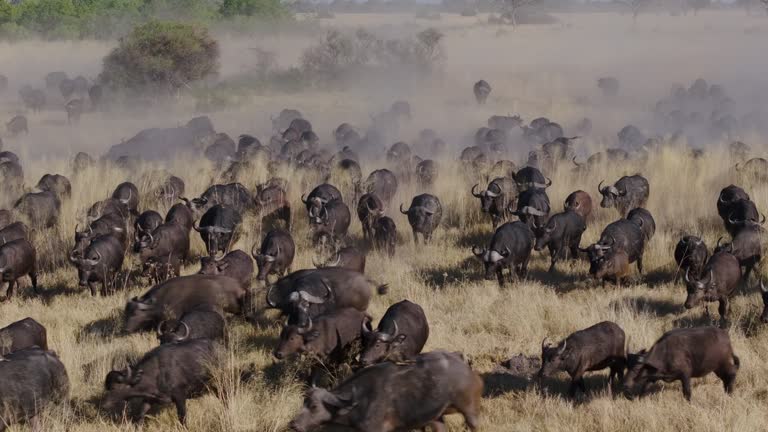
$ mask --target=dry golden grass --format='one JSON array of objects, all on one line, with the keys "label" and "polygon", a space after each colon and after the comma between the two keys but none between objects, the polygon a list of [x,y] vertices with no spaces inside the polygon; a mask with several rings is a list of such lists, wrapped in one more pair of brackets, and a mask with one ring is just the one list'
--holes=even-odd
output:
[{"label": "dry golden grass", "polygon": [[[499,288],[495,281],[483,281],[480,263],[471,256],[470,246],[485,243],[492,231],[469,192],[472,180],[460,176],[454,162],[441,160],[441,178],[432,192],[444,203],[444,222],[431,245],[414,247],[404,215],[389,209],[402,235],[395,259],[375,253],[369,254],[367,272],[373,279],[390,284],[390,293],[374,299],[369,312],[378,319],[390,304],[406,298],[424,307],[432,332],[426,348],[463,351],[486,381],[481,431],[756,431],[768,429],[765,403],[768,398],[768,330],[757,320],[763,304],[755,290],[737,294],[733,302],[730,335],[742,365],[733,396],[726,396],[715,376],[695,380],[693,403],[685,403],[678,383],[660,386],[660,391],[635,401],[612,397],[606,390],[607,373],[596,373],[588,379],[589,395],[574,402],[563,397],[568,381],[564,375],[548,381],[546,394],[526,380],[499,373],[498,364],[516,354],[538,356],[542,338],[559,339],[602,320],[615,320],[627,333],[631,350],[649,346],[664,332],[675,327],[710,324],[702,309],[683,310],[684,287],[670,283],[675,270],[671,252],[682,231],[701,234],[710,246],[724,233],[714,208],[718,191],[730,183],[742,184],[762,210],[768,205],[768,186],[735,176],[720,143],[703,143],[709,152],[703,160],[692,161],[679,149],[656,154],[644,165],[602,167],[585,178],[572,177],[567,168],[554,175],[549,195],[556,212],[567,194],[579,188],[590,192],[597,203],[597,182],[641,171],[651,182],[650,209],[659,227],[645,254],[646,274],[634,274],[628,287],[600,286],[588,280],[586,264],[561,264],[556,275],[547,275],[548,256],[535,253],[528,280]],[[453,146],[452,160],[466,143],[464,137],[493,113],[521,112],[527,120],[542,114],[568,125],[587,115],[593,118],[596,133],[582,144],[583,155],[614,142],[616,130],[628,122],[648,120],[647,110],[673,81],[688,82],[701,75],[741,92],[763,65],[757,54],[764,21],[735,14],[704,14],[693,19],[642,16],[637,28],[629,30],[629,17],[577,16],[561,17],[569,26],[518,29],[513,33],[477,25],[478,18],[444,18],[447,58],[444,73],[429,79],[257,97],[247,106],[211,114],[217,129],[231,134],[252,133],[267,139],[269,115],[288,105],[300,108],[316,126],[324,143],[329,143],[331,129],[344,120],[365,126],[368,114],[384,108],[396,97],[409,98],[416,116],[402,136],[408,140],[421,128],[432,127]],[[39,281],[44,294],[36,296],[24,288],[16,299],[0,306],[0,326],[31,315],[47,327],[50,347],[58,352],[71,376],[71,405],[46,413],[44,430],[75,432],[133,430],[131,425],[109,419],[96,408],[105,375],[157,345],[153,334],[121,335],[122,309],[127,299],[148,289],[148,284],[130,284],[109,298],[93,297],[78,288],[74,269],[65,262],[75,225],[91,203],[104,198],[123,180],[135,181],[145,193],[152,185],[144,174],[159,167],[149,166],[138,172],[95,169],[73,178],[73,199],[65,203],[59,229],[36,233],[35,243],[48,267]],[[279,332],[279,323],[255,328],[239,318],[231,318],[227,358],[217,372],[213,392],[189,403],[188,429],[196,431],[281,431],[301,405],[302,384],[291,370],[275,365],[271,355]],[[6,140],[7,147],[22,155],[28,186],[48,171],[69,175],[68,158],[76,151],[104,152],[108,146],[146,127],[174,125],[191,117],[190,101],[181,100],[178,105],[139,112],[113,112],[85,116],[79,128],[66,128],[63,113],[55,110],[31,117],[30,136]],[[0,46],[0,65],[13,64],[9,77],[22,83],[36,80],[52,69],[93,72],[108,46],[102,43],[70,44],[27,43]],[[216,177],[207,163],[178,161],[162,168],[186,179],[188,195],[200,194]],[[293,269],[311,267],[311,255],[299,195],[309,190],[293,175],[291,192],[299,251]],[[594,78],[607,73],[619,76],[627,92],[614,106],[604,106],[594,91]],[[144,429],[151,431],[184,430],[170,408],[149,419]],[[495,87],[488,106],[477,108],[471,100],[471,83],[483,76]],[[604,226],[618,217],[613,210],[597,209],[582,243],[594,241]],[[224,72],[237,73],[234,51],[261,43],[228,39],[224,44]],[[390,23],[403,24],[397,17],[337,16],[341,26]],[[257,221],[248,217],[237,248],[247,250],[262,237]],[[282,60],[293,59],[309,39],[291,39],[278,48]],[[41,64],[25,60],[26,50],[53,54],[69,47],[74,57],[54,56]],[[269,176],[262,166],[239,180],[251,188]],[[415,185],[402,185],[393,203],[407,202],[420,190]],[[19,109],[12,97],[0,98],[2,117]],[[746,137],[760,155],[765,149],[758,137]],[[462,419],[450,416],[450,430],[462,430]],[[360,224],[353,219],[351,236],[361,237]],[[198,236],[193,233],[195,254],[204,251]],[[383,164],[364,162],[364,175]],[[716,47],[739,46],[739,50],[714,53]],[[738,71],[722,65],[746,62]],[[185,275],[198,271],[194,264],[184,269]],[[125,269],[135,268],[135,259],[127,259]],[[528,151],[515,148],[517,161]],[[701,45],[711,44],[705,58]]]}]

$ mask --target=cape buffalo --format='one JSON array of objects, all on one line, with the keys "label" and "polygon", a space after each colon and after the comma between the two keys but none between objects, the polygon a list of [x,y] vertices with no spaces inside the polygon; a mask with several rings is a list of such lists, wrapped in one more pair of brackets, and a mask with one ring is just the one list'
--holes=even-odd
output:
[{"label": "cape buffalo", "polygon": [[249,289],[254,269],[253,262],[246,252],[240,250],[236,250],[220,257],[201,257],[201,268],[198,274],[220,275],[230,277],[239,281],[245,289]]},{"label": "cape buffalo", "polygon": [[370,321],[364,320],[362,324],[363,351],[359,358],[363,367],[384,361],[404,362],[419,354],[423,348],[429,336],[429,327],[425,313],[420,306],[407,300],[403,300],[389,307],[380,321],[376,330],[372,330]]},{"label": "cape buffalo", "polygon": [[58,223],[61,206],[61,202],[58,196],[54,192],[44,191],[44,192],[24,194],[14,205],[14,209],[27,217],[32,227],[41,228],[50,228],[54,226]]},{"label": "cape buffalo", "polygon": [[114,288],[113,284],[116,276],[122,266],[124,258],[124,248],[118,239],[110,235],[102,235],[92,239],[80,258],[70,255],[70,261],[77,267],[78,271],[79,287],[89,286],[92,296],[96,295],[96,284],[101,283],[101,296],[107,296],[109,289]]},{"label": "cape buffalo", "polygon": [[682,275],[687,273],[695,279],[701,278],[706,263],[709,257],[709,253],[706,245],[702,239],[698,237],[689,235],[685,235],[677,244],[674,251],[675,260],[678,266],[676,273],[675,282],[677,282]]},{"label": "cape buffalo", "polygon": [[397,240],[397,230],[395,222],[388,216],[378,217],[372,228],[374,232],[373,239],[374,247],[381,251],[386,251],[390,258],[394,257]]},{"label": "cape buffalo", "polygon": [[37,182],[36,188],[42,191],[54,192],[59,198],[69,198],[71,195],[71,182],[65,177],[58,174],[46,174]]},{"label": "cape buffalo", "polygon": [[48,350],[47,339],[47,332],[44,326],[31,318],[26,318],[10,324],[0,330],[0,358],[10,353],[24,349],[35,347],[45,350]]},{"label": "cape buffalo", "polygon": [[418,245],[418,239],[417,234],[421,233],[424,239],[424,243],[428,243],[431,239],[433,232],[439,225],[441,221],[443,210],[439,199],[433,195],[429,194],[422,194],[414,197],[408,210],[404,210],[402,203],[400,206],[401,213],[406,214],[413,233],[414,243]]},{"label": "cape buffalo", "polygon": [[571,210],[581,215],[585,222],[589,222],[593,207],[592,198],[587,192],[581,190],[577,190],[568,195],[564,203],[564,210]]},{"label": "cape buffalo", "polygon": [[380,198],[386,206],[391,202],[398,189],[398,182],[396,177],[390,170],[384,169],[380,169],[372,172],[368,177],[364,183],[366,192],[374,194]]},{"label": "cape buffalo", "polygon": [[215,308],[209,305],[203,305],[185,313],[182,317],[177,320],[167,320],[160,323],[157,328],[158,338],[161,344],[176,343],[187,340],[202,339],[207,339],[216,341],[224,339],[226,323],[222,313]]},{"label": "cape buffalo", "polygon": [[362,194],[357,206],[357,214],[362,226],[362,230],[364,239],[373,239],[373,225],[379,217],[383,216],[385,210],[383,201],[377,196],[371,193]]},{"label": "cape buffalo", "polygon": [[312,260],[316,268],[325,268],[329,267],[344,268],[357,271],[361,273],[365,272],[366,255],[359,249],[355,247],[345,247],[340,249],[330,258],[323,262],[316,260],[314,256]]},{"label": "cape buffalo", "polygon": [[578,251],[582,236],[586,228],[586,224],[582,216],[574,211],[570,210],[555,215],[551,217],[544,227],[539,229],[534,248],[536,251],[540,251],[547,246],[550,252],[551,264],[549,269],[550,273],[554,271],[556,262],[561,259],[573,259],[578,257]]},{"label": "cape buffalo", "polygon": [[598,189],[603,198],[600,205],[604,208],[616,208],[621,217],[626,217],[627,213],[632,209],[645,206],[648,199],[650,190],[648,181],[643,177],[639,175],[623,176],[613,185],[602,187],[603,181],[599,182]]},{"label": "cape buffalo", "polygon": [[227,253],[239,237],[239,228],[242,222],[242,216],[235,208],[218,204],[209,208],[202,217],[198,225],[192,227],[199,232],[202,240],[206,246],[207,254],[211,256],[218,252],[222,252]]},{"label": "cape buffalo", "polygon": [[487,249],[481,249],[477,247],[473,247],[472,251],[474,255],[483,261],[486,280],[492,280],[495,274],[500,287],[504,285],[503,268],[509,268],[511,277],[514,278],[515,273],[520,279],[526,277],[528,264],[535,240],[534,234],[524,222],[518,222],[505,223],[496,230]]},{"label": "cape buffalo", "polygon": [[486,101],[492,90],[491,86],[484,80],[480,80],[474,84],[473,88],[473,92],[475,97],[478,104],[482,105],[486,103]]},{"label": "cape buffalo", "polygon": [[283,276],[286,272],[290,270],[295,254],[295,244],[291,234],[287,231],[280,229],[274,229],[266,234],[258,249],[256,244],[254,244],[251,253],[257,264],[259,271],[257,276],[257,280],[263,281],[267,280],[268,275],[272,274]]},{"label": "cape buffalo", "polygon": [[719,305],[718,310],[722,321],[727,318],[729,307],[729,299],[735,291],[741,279],[741,270],[738,259],[733,255],[727,252],[717,252],[708,261],[701,278],[694,279],[687,273],[685,277],[688,294],[684,305],[686,309],[691,309],[703,301],[710,302],[718,301]]},{"label": "cape buffalo", "polygon": [[491,216],[493,227],[494,229],[501,223],[508,220],[510,215],[512,214],[510,209],[515,207],[518,193],[517,185],[514,179],[505,177],[499,177],[491,181],[488,185],[486,189],[480,192],[475,192],[477,184],[474,185],[471,192],[475,197],[480,199],[481,211]]},{"label": "cape buffalo", "polygon": [[0,283],[8,283],[8,286],[5,297],[5,301],[12,299],[15,286],[18,286],[18,279],[29,274],[32,284],[33,290],[37,293],[37,265],[36,252],[34,247],[27,239],[20,239],[8,242],[0,246]]}]

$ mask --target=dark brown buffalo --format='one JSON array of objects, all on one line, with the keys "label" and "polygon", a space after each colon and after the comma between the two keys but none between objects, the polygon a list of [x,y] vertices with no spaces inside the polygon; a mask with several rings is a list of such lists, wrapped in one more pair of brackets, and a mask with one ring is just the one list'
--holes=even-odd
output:
[{"label": "dark brown buffalo", "polygon": [[491,181],[485,190],[479,192],[475,192],[477,184],[474,185],[471,192],[475,197],[480,199],[481,209],[482,213],[490,214],[494,230],[500,223],[507,221],[512,214],[511,210],[515,207],[518,194],[517,184],[513,178],[499,177]]},{"label": "dark brown buffalo", "polygon": [[504,285],[503,271],[505,267],[509,268],[511,278],[517,277],[522,278],[526,277],[528,264],[535,240],[534,234],[525,223],[518,221],[504,224],[496,230],[487,249],[481,249],[477,247],[473,247],[472,251],[474,255],[483,261],[486,280],[491,280],[496,276],[500,287]]},{"label": "dark brown buffalo", "polygon": [[0,358],[10,353],[24,349],[36,347],[44,350],[48,350],[47,339],[47,332],[44,326],[31,318],[26,318],[10,324],[0,330]]},{"label": "dark brown buffalo", "polygon": [[418,238],[417,234],[422,234],[425,243],[429,242],[435,229],[438,227],[442,219],[443,210],[440,201],[436,196],[429,194],[422,194],[414,197],[408,210],[404,210],[402,203],[400,206],[400,212],[408,216],[408,221],[412,228],[414,243],[418,245]]},{"label": "dark brown buffalo", "polygon": [[740,186],[730,185],[721,190],[718,198],[717,205],[718,213],[722,220],[726,221],[731,213],[731,205],[740,200],[745,200],[750,201],[750,196]]},{"label": "dark brown buffalo", "polygon": [[372,193],[367,193],[362,195],[357,206],[357,214],[362,226],[362,230],[364,239],[373,239],[373,226],[378,218],[383,216],[385,211],[384,203],[379,197]]},{"label": "dark brown buffalo", "polygon": [[765,223],[766,219],[764,215],[760,215],[754,202],[742,199],[731,202],[727,210],[728,212],[728,217],[723,220],[726,231],[732,236],[735,236],[744,226],[753,224],[762,225]]},{"label": "dark brown buffalo", "polygon": [[518,186],[518,190],[521,192],[531,189],[538,189],[543,190],[551,186],[552,182],[550,179],[546,178],[540,170],[534,167],[526,166],[517,171],[514,178]]},{"label": "dark brown buffalo", "polygon": [[330,184],[324,183],[314,188],[306,198],[302,195],[301,200],[304,204],[310,217],[317,214],[327,203],[333,200],[343,200],[342,195],[338,188]]},{"label": "dark brown buffalo", "polygon": [[212,256],[219,252],[227,253],[239,237],[239,228],[242,222],[242,215],[233,207],[217,204],[207,210],[200,220],[199,224],[193,227],[199,234],[206,247],[208,255]]},{"label": "dark brown buffalo", "polygon": [[628,277],[630,272],[629,267],[629,258],[627,253],[622,250],[618,250],[614,251],[610,251],[600,259],[596,264],[593,275],[596,280],[612,280],[620,287],[622,280]]},{"label": "dark brown buffalo", "polygon": [[170,208],[164,220],[165,223],[178,225],[184,228],[189,233],[193,229],[194,223],[194,216],[189,207],[181,203],[177,203]]},{"label": "dark brown buffalo", "polygon": [[24,239],[29,240],[29,228],[22,222],[14,222],[0,229],[0,246],[6,243],[16,240],[20,239]]},{"label": "dark brown buffalo", "polygon": [[19,239],[3,244],[0,248],[0,283],[9,283],[4,300],[7,301],[11,299],[13,295],[14,289],[18,284],[18,279],[29,274],[34,291],[37,292],[37,265],[36,252],[34,247],[27,239]]},{"label": "dark brown buffalo", "polygon": [[359,432],[393,432],[417,429],[431,426],[434,431],[445,431],[444,414],[461,413],[468,428],[473,432],[478,429],[484,381],[468,365],[461,354],[437,351],[419,355],[410,362],[403,364],[385,362],[365,368],[331,391],[319,388],[311,389],[306,396],[302,410],[289,424],[289,428],[296,432],[307,432],[317,430],[322,426],[331,425],[343,426]]},{"label": "dark brown buffalo", "polygon": [[353,308],[344,308],[319,316],[314,319],[310,318],[306,325],[286,325],[281,332],[279,344],[273,354],[275,358],[281,360],[289,356],[299,353],[309,354],[317,364],[313,366],[310,379],[310,383],[314,385],[320,376],[323,369],[331,367],[333,371],[355,354],[352,350],[357,348],[356,344],[361,338],[361,331],[362,323],[368,319],[366,313]]},{"label": "dark brown buffalo", "polygon": [[54,352],[38,348],[29,348],[5,355],[0,362],[0,380],[3,384],[0,388],[0,430],[4,430],[9,426],[22,421],[28,421],[31,425],[31,429],[35,432],[43,431],[40,421],[38,416],[51,405],[63,403],[67,400],[70,386],[68,377],[65,367]]},{"label": "dark brown buffalo", "polygon": [[404,362],[414,357],[420,353],[426,343],[429,336],[429,325],[425,314],[420,305],[404,300],[389,307],[380,321],[376,330],[372,330],[370,320],[364,320],[362,324],[363,351],[359,358],[363,367],[384,361]]},{"label": "dark brown buffalo", "polygon": [[523,191],[519,196],[514,211],[511,206],[508,210],[511,214],[516,215],[521,221],[525,223],[533,230],[537,230],[542,227],[547,223],[551,209],[549,198],[544,189],[533,188]]},{"label": "dark brown buffalo", "polygon": [[738,286],[742,275],[738,259],[729,252],[717,252],[709,259],[700,278],[694,278],[688,273],[685,278],[688,293],[685,303],[685,308],[690,309],[702,302],[719,302],[718,310],[722,321],[727,318],[729,307],[729,299],[733,294]]},{"label": "dark brown buffalo", "polygon": [[76,258],[82,257],[85,250],[93,239],[99,236],[108,235],[113,236],[119,241],[121,245],[126,245],[127,237],[126,221],[118,213],[108,213],[103,216],[91,222],[84,231],[79,231],[79,226],[75,226],[75,244],[70,255]]},{"label": "dark brown buffalo", "polygon": [[564,203],[564,209],[574,211],[581,215],[585,221],[589,223],[593,208],[593,204],[591,196],[586,191],[578,190],[568,195]]},{"label": "dark brown buffalo", "polygon": [[491,86],[484,80],[480,80],[474,84],[473,88],[473,92],[475,97],[478,104],[482,105],[486,103],[486,101],[492,90]]},{"label": "dark brown buffalo", "polygon": [[118,199],[111,198],[95,203],[88,210],[87,215],[89,222],[110,214],[118,215],[122,220],[127,222],[131,215],[131,214],[126,204],[127,200],[124,202]]},{"label": "dark brown buffalo", "polygon": [[545,246],[549,249],[551,261],[549,271],[554,272],[557,261],[563,259],[574,259],[578,257],[579,246],[583,234],[586,229],[586,224],[582,216],[575,211],[569,210],[562,213],[556,214],[549,219],[545,226],[539,229],[534,248],[537,251],[541,251]]},{"label": "dark brown buffalo", "polygon": [[348,207],[341,199],[332,199],[321,207],[310,209],[309,217],[310,221],[310,227],[315,244],[320,243],[324,239],[328,239],[334,242],[339,242],[345,238],[351,221],[351,215]]},{"label": "dark brown buffalo", "polygon": [[317,260],[313,256],[313,263],[316,268],[326,268],[330,267],[350,269],[361,273],[365,273],[366,255],[361,250],[355,247],[345,247],[340,249],[330,258],[323,262]]},{"label": "dark brown buffalo", "polygon": [[306,325],[309,317],[315,317],[333,310],[351,307],[362,311],[366,311],[375,287],[378,294],[386,293],[387,286],[383,285],[376,287],[375,283],[360,273],[352,270],[331,267],[330,268],[299,270],[282,278],[269,288],[266,296],[266,300],[269,307],[279,309],[289,317],[288,324]]},{"label": "dark brown buffalo", "polygon": [[274,229],[267,233],[259,248],[254,244],[251,253],[257,264],[259,271],[256,280],[265,281],[270,274],[282,276],[290,270],[295,254],[295,244],[291,234],[287,231],[280,229]]},{"label": "dark brown buffalo", "polygon": [[540,379],[549,376],[558,371],[566,371],[571,377],[571,384],[568,392],[572,398],[576,395],[577,387],[586,394],[586,386],[583,378],[585,373],[610,368],[609,383],[621,382],[626,362],[625,349],[625,332],[616,324],[609,321],[603,321],[588,328],[574,332],[556,346],[548,344],[546,337],[542,342],[542,366],[537,375]]},{"label": "dark brown buffalo", "polygon": [[201,268],[198,274],[219,275],[230,277],[239,281],[245,289],[249,289],[254,270],[253,260],[244,252],[240,250],[234,250],[221,257],[201,257]]},{"label": "dark brown buffalo", "polygon": [[145,354],[135,365],[123,371],[112,371],[107,377],[106,392],[102,406],[108,410],[115,410],[128,401],[140,401],[140,410],[132,415],[132,419],[140,423],[153,405],[163,405],[174,403],[181,424],[186,424],[186,400],[201,394],[208,390],[212,366],[216,364],[217,352],[216,344],[209,339],[194,339],[175,343],[162,345]]},{"label": "dark brown buffalo", "polygon": [[69,198],[71,195],[71,182],[65,177],[58,174],[45,174],[39,181],[36,186],[36,188],[42,191],[54,192],[59,198]]},{"label": "dark brown buffalo", "polygon": [[255,201],[246,187],[239,183],[232,183],[224,185],[218,184],[209,187],[200,197],[189,200],[183,197],[178,198],[187,204],[192,211],[196,218],[202,215],[213,206],[222,205],[234,208],[238,213],[242,214],[254,209]]},{"label": "dark brown buffalo", "polygon": [[389,257],[394,257],[397,240],[397,230],[395,222],[388,216],[378,217],[373,226],[373,232],[374,230],[373,241],[374,246],[377,250],[386,251]]},{"label": "dark brown buffalo", "polygon": [[173,278],[152,287],[142,297],[135,297],[127,302],[125,309],[125,328],[127,332],[135,332],[149,328],[153,328],[164,319],[177,319],[189,311],[204,305],[209,305],[229,313],[241,313],[246,292],[239,281],[225,276],[213,275],[191,275]]},{"label": "dark brown buffalo", "polygon": [[148,210],[142,213],[141,213],[134,223],[134,252],[138,253],[140,249],[140,244],[142,237],[144,237],[146,233],[150,233],[163,223],[163,218],[159,213],[153,210]]},{"label": "dark brown buffalo", "polygon": [[741,360],[734,354],[727,331],[713,327],[696,327],[671,330],[663,335],[648,351],[644,350],[631,357],[630,364],[624,383],[624,389],[630,395],[644,393],[649,384],[659,381],[670,382],[679,380],[682,384],[683,395],[689,402],[691,398],[691,378],[703,377],[713,372],[722,380],[726,393],[731,394]]},{"label": "dark brown buffalo", "polygon": [[25,216],[29,221],[32,227],[39,228],[50,228],[56,225],[58,222],[61,206],[61,202],[57,195],[53,192],[46,191],[44,192],[24,194],[15,204],[14,209]]},{"label": "dark brown buffalo", "polygon": [[608,225],[602,232],[599,241],[585,249],[579,250],[587,253],[590,261],[590,274],[596,274],[599,266],[604,257],[618,251],[622,251],[626,252],[630,264],[636,262],[639,273],[643,273],[643,258],[645,246],[645,236],[641,228],[635,223],[625,219],[621,219]]},{"label": "dark brown buffalo", "polygon": [[87,247],[83,252],[82,257],[70,256],[70,261],[77,267],[78,271],[79,286],[82,287],[88,286],[93,296],[97,294],[96,286],[99,282],[101,285],[101,295],[106,296],[110,290],[114,289],[115,279],[122,266],[124,258],[124,247],[117,238],[111,235],[102,235],[92,239]]},{"label": "dark brown buffalo", "polygon": [[616,208],[621,217],[626,217],[627,213],[632,209],[645,206],[649,197],[650,189],[647,179],[639,175],[623,176],[613,185],[602,187],[603,181],[598,185],[598,189],[603,197],[600,205],[604,208]]},{"label": "dark brown buffalo", "polygon": [[639,226],[644,234],[646,242],[650,241],[655,233],[656,227],[655,221],[651,213],[647,209],[641,208],[636,208],[629,211],[626,218]]},{"label": "dark brown buffalo", "polygon": [[681,276],[687,273],[693,278],[697,279],[703,276],[704,268],[709,257],[709,253],[706,245],[701,238],[694,236],[686,235],[678,242],[675,248],[674,255],[678,268],[676,272],[675,281],[677,282]]},{"label": "dark brown buffalo", "polygon": [[118,185],[115,189],[111,197],[118,200],[125,205],[130,213],[134,215],[138,215],[138,208],[140,197],[138,189],[133,183],[125,182]]},{"label": "dark brown buffalo", "polygon": [[223,314],[215,308],[208,305],[204,305],[186,313],[179,320],[167,320],[160,323],[157,329],[158,337],[160,344],[177,343],[187,340],[202,339],[207,339],[216,341],[224,339],[226,323]]},{"label": "dark brown buffalo", "polygon": [[189,232],[184,225],[166,222],[151,232],[144,232],[138,244],[138,252],[144,274],[150,276],[158,282],[163,281],[171,277],[180,275],[181,263],[188,258],[190,247]]}]

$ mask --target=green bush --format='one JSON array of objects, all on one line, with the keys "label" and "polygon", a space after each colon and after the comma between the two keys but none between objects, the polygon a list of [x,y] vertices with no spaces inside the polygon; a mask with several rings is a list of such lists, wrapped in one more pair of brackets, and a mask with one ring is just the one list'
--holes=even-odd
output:
[{"label": "green bush", "polygon": [[100,80],[105,84],[118,90],[147,91],[153,92],[163,90],[173,93],[193,82],[200,80],[216,73],[218,69],[219,50],[217,42],[210,37],[206,28],[195,25],[160,21],[152,21],[137,27],[105,58]]},{"label": "green bush", "polygon": [[236,16],[254,16],[268,18],[279,18],[288,16],[289,12],[280,0],[223,0],[219,9],[222,16],[229,18]]}]

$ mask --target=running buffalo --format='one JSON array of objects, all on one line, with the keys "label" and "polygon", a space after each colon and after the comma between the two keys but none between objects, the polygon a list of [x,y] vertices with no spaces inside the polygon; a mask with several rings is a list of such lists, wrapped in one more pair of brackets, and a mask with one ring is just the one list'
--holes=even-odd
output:
[{"label": "running buffalo", "polygon": [[586,224],[583,217],[577,211],[569,210],[562,213],[557,214],[551,217],[545,226],[539,229],[534,248],[537,251],[541,251],[544,247],[548,247],[550,253],[551,263],[549,271],[554,272],[557,261],[561,259],[574,259],[578,257],[579,246],[583,234],[586,229]]},{"label": "running buffalo", "polygon": [[402,203],[400,206],[400,211],[407,216],[412,229],[414,239],[414,243],[418,244],[418,239],[417,234],[422,233],[425,244],[429,242],[435,229],[439,226],[442,218],[443,210],[439,199],[433,195],[429,194],[422,194],[414,197],[408,210],[404,210]]}]

